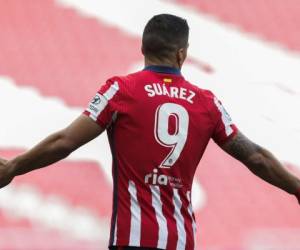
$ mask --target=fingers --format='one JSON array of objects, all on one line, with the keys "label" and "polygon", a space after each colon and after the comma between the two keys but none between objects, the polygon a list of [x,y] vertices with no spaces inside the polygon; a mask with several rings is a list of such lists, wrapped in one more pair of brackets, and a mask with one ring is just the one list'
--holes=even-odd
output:
[{"label": "fingers", "polygon": [[4,183],[0,183],[0,189],[1,189],[8,185],[10,182],[6,182]]},{"label": "fingers", "polygon": [[10,183],[11,183],[12,180],[9,181],[4,183],[0,183],[0,189],[5,187]]},{"label": "fingers", "polygon": [[6,164],[8,161],[6,159],[0,158],[0,188],[2,188],[8,185],[13,179],[13,177],[9,176],[8,173],[7,169]]},{"label": "fingers", "polygon": [[6,186],[11,183],[11,182],[13,179],[12,177],[11,179],[3,181],[0,181],[0,189]]}]

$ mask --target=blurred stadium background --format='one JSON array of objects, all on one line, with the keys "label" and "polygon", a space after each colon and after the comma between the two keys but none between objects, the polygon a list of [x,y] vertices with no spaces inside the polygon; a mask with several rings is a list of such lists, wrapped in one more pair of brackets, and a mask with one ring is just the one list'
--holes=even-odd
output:
[{"label": "blurred stadium background", "polygon": [[[185,17],[191,25],[190,50],[189,59],[183,70],[186,77],[199,86],[213,90],[225,104],[240,129],[255,141],[267,147],[281,159],[291,171],[300,175],[300,53],[300,0],[176,0],[172,1],[144,0],[0,0],[0,156],[10,158],[29,148],[49,133],[65,126],[81,112],[102,83],[111,75],[120,75],[142,68],[143,60],[140,51],[141,33],[146,22],[152,15],[167,12]],[[107,249],[111,202],[110,155],[105,134],[55,166],[17,178],[12,185],[0,191],[0,250],[97,250]],[[241,165],[220,151],[215,144],[211,143],[197,171],[193,197],[198,226],[197,239],[197,249],[214,250],[300,250],[300,210],[295,198],[262,182]]]}]

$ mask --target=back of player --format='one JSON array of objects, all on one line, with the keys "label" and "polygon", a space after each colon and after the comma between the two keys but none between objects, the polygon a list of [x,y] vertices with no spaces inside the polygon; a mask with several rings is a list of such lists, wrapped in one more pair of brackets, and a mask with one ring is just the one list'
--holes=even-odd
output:
[{"label": "back of player", "polygon": [[158,66],[150,66],[139,72],[123,77],[115,77],[109,80],[102,87],[87,109],[86,113],[103,127],[107,127],[113,158],[114,196],[110,246],[132,246],[165,249],[194,249],[194,237],[196,226],[191,203],[191,187],[196,168],[211,137],[220,145],[236,133],[236,129],[219,101],[215,98],[211,92],[200,89],[186,81],[178,69],[174,68]]}]

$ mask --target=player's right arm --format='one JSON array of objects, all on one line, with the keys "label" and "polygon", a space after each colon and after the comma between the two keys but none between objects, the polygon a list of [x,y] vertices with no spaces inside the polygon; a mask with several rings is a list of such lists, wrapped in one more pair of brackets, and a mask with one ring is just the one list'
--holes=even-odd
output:
[{"label": "player's right arm", "polygon": [[89,104],[83,115],[81,115],[66,128],[59,131],[49,136],[31,149],[9,161],[0,158],[0,188],[1,188],[9,184],[15,176],[24,174],[36,169],[45,167],[65,158],[75,150],[101,134],[108,125],[112,122],[114,114],[123,106],[120,97],[120,87],[121,79],[117,77],[113,77],[103,84],[93,99]]},{"label": "player's right arm", "polygon": [[274,156],[274,155],[264,148],[256,144],[250,140],[240,132],[237,132],[237,134],[224,144],[221,148],[236,159],[243,163],[251,172],[260,178],[269,183],[291,194],[296,195],[300,204],[300,180],[295,176],[288,171],[286,169]]},{"label": "player's right arm", "polygon": [[0,158],[0,188],[1,188],[9,184],[15,176],[24,174],[36,169],[45,167],[65,158],[75,150],[101,134],[104,129],[97,124],[86,115],[81,115],[66,128],[49,136],[34,147],[28,151],[20,155],[9,161]]}]

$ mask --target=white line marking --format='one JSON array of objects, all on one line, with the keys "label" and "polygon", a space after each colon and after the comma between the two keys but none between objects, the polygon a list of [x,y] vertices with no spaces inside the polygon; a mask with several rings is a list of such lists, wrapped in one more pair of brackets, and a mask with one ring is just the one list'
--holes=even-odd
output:
[{"label": "white line marking", "polygon": [[21,185],[17,186],[11,185],[0,191],[0,209],[4,211],[7,215],[11,215],[14,218],[25,218],[30,220],[33,222],[50,229],[54,229],[64,234],[78,239],[95,241],[106,241],[109,234],[109,220],[100,220],[99,217],[87,209],[82,207],[75,207],[63,200],[57,196],[46,196],[38,191],[37,189],[29,185]]}]

